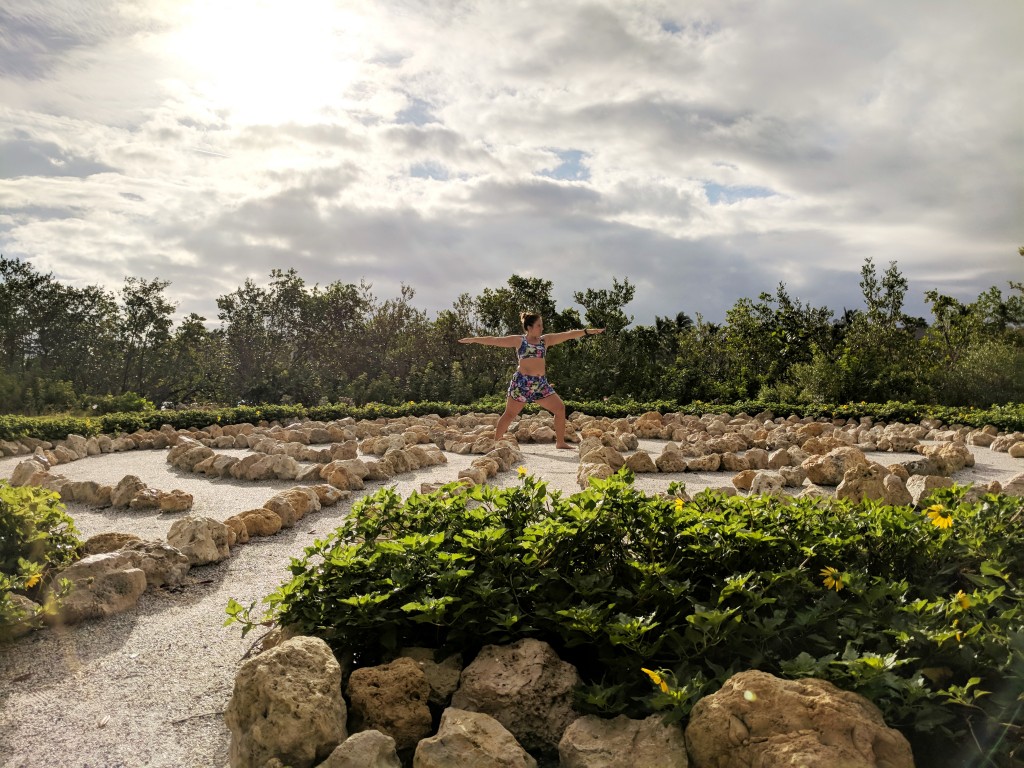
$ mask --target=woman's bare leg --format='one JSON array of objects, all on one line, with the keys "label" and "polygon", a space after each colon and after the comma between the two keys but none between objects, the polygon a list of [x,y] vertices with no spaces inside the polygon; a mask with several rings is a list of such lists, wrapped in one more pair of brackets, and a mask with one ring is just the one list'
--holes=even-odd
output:
[{"label": "woman's bare leg", "polygon": [[567,443],[565,439],[566,423],[566,415],[565,406],[560,397],[556,393],[542,399],[537,400],[536,403],[553,414],[554,418],[554,427],[556,435],[556,447],[562,449],[570,449],[573,447]]},{"label": "woman's bare leg", "polygon": [[522,411],[526,404],[508,397],[505,410],[498,421],[495,430],[495,440],[500,440],[504,438],[507,429],[511,423],[519,414]]}]

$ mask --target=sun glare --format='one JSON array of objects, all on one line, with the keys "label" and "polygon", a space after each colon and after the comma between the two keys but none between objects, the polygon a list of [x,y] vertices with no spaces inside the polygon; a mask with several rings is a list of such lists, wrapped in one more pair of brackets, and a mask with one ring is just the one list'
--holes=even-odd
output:
[{"label": "sun glare", "polygon": [[344,101],[345,91],[357,77],[363,53],[361,41],[364,19],[325,0],[279,1],[198,0],[184,9],[180,26],[166,40],[166,50],[181,63],[180,77],[211,109],[228,111],[232,122],[251,124],[272,124],[310,121],[325,109],[336,108]]}]

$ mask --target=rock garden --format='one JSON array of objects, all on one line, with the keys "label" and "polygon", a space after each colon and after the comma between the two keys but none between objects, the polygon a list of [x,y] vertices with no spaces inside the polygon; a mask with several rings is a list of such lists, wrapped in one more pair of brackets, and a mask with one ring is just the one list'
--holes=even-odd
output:
[{"label": "rock garden", "polygon": [[[665,627],[665,608],[602,614],[602,622],[642,621],[613,643],[616,655],[587,658],[586,595],[566,575],[560,611],[574,613],[571,633],[552,616],[550,627],[508,614],[503,631],[470,641],[444,611],[481,585],[443,588],[404,606],[413,628],[391,639],[363,599],[389,605],[382,590],[349,593],[349,636],[307,610],[309,595],[298,582],[327,584],[325,565],[352,546],[442,535],[444,530],[368,529],[372,521],[416,512],[410,497],[505,514],[516,499],[541,506],[612,483],[605,495],[669,514],[718,514],[734,498],[761,500],[767,531],[787,515],[788,498],[811,509],[816,499],[905,510],[901,531],[923,522],[923,535],[945,535],[945,520],[964,504],[978,510],[1024,496],[1024,433],[942,425],[779,417],[771,413],[704,416],[650,413],[624,419],[571,414],[568,436],[577,451],[556,451],[550,417],[524,416],[501,442],[494,441],[494,415],[232,425],[41,441],[0,442],[0,473],[15,487],[58,492],[84,539],[72,562],[10,597],[18,611],[0,651],[3,749],[14,765],[449,766],[582,766],[915,765],[910,742],[865,694],[843,689],[815,674],[838,662],[822,653],[786,675],[762,671],[774,651],[746,649],[746,661],[695,687],[676,675],[668,653],[648,641]],[[987,599],[994,612],[1017,584],[1012,564],[985,561],[963,580],[968,607],[948,620],[953,645],[961,649],[971,611]],[[612,665],[635,666],[639,687],[620,690],[617,716],[599,701],[593,662],[598,657]],[[837,564],[829,590],[797,560],[787,576],[835,601],[871,586]],[[716,635],[700,621],[733,621],[738,615],[719,588],[720,605],[694,608],[689,624],[711,646]],[[482,573],[453,559],[435,578],[466,572],[469,582]],[[226,607],[251,635],[223,625]],[[893,559],[890,581],[913,580]],[[936,679],[961,668],[949,659],[937,667]],[[974,705],[965,679],[959,682],[965,707]],[[479,540],[469,549],[481,560],[489,545]],[[523,521],[526,541],[542,520]],[[750,615],[766,621],[772,612],[760,605]],[[422,554],[416,542],[406,544],[405,558]],[[278,591],[265,615],[260,600]],[[628,492],[619,489],[624,468],[630,477]],[[819,565],[818,552],[806,552],[803,561]],[[335,532],[348,520],[347,540]]]}]

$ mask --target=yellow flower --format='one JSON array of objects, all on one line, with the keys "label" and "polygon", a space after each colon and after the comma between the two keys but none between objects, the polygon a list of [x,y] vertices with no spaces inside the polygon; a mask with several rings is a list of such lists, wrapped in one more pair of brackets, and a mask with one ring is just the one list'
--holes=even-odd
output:
[{"label": "yellow flower", "polygon": [[823,583],[827,589],[835,589],[837,592],[844,588],[845,585],[842,579],[843,575],[838,569],[831,567],[825,567],[819,572],[823,579]]},{"label": "yellow flower", "polygon": [[961,590],[955,595],[954,599],[960,604],[961,609],[966,610],[970,608],[971,604],[970,597]]},{"label": "yellow flower", "polygon": [[522,465],[518,467],[517,471],[518,475],[521,479],[523,477],[527,474],[527,470],[526,467]]},{"label": "yellow flower", "polygon": [[684,501],[680,498],[676,498],[674,503],[676,511],[681,511],[684,506]]},{"label": "yellow flower", "polygon": [[670,693],[669,687],[661,675],[656,672],[645,668],[641,668],[641,671],[645,673],[652,681],[656,685],[666,694]]},{"label": "yellow flower", "polygon": [[25,583],[25,587],[28,588],[34,587],[40,580],[41,578],[40,574],[36,573],[38,574],[34,574],[27,579]]},{"label": "yellow flower", "polygon": [[933,525],[940,528],[950,528],[952,525],[952,517],[951,512],[939,504],[935,504],[926,509],[927,515]]}]

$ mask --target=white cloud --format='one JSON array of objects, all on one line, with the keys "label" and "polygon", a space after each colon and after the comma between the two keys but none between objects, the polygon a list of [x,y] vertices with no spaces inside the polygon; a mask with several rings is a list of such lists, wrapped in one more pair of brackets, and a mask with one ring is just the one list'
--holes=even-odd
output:
[{"label": "white cloud", "polygon": [[720,319],[735,301],[786,283],[801,299],[838,310],[859,304],[858,271],[866,256],[883,266],[894,259],[911,282],[910,309],[924,315],[923,292],[934,286],[965,299],[1024,274],[1020,256],[1024,177],[1024,65],[1017,51],[1024,6],[1010,0],[976,4],[917,2],[703,2],[427,3],[311,0],[307,3],[149,0],[130,7],[52,0],[20,0],[0,14],[0,245],[5,255],[28,258],[64,279],[118,287],[125,275],[169,278],[181,309],[215,317],[215,297],[276,268],[296,267],[309,283],[366,279],[385,298],[403,282],[417,288],[417,305],[436,312],[464,292],[476,295],[517,273],[551,279],[559,302],[570,303],[572,292],[627,277],[638,286],[631,312],[640,323],[681,311]]}]

